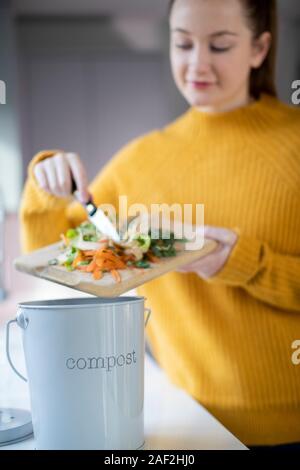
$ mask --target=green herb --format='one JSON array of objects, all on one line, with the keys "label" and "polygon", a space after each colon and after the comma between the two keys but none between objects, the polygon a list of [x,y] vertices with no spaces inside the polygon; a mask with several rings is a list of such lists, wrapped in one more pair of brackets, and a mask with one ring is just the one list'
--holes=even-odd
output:
[{"label": "green herb", "polygon": [[66,237],[70,239],[76,238],[79,234],[77,230],[75,229],[69,229],[66,234]]},{"label": "green herb", "polygon": [[148,250],[151,244],[151,239],[149,235],[140,234],[135,237],[139,245],[145,253]]},{"label": "green herb", "polygon": [[71,265],[66,264],[66,269],[69,271],[73,271],[76,269]]},{"label": "green herb", "polygon": [[152,239],[150,247],[152,252],[155,256],[159,258],[166,257],[171,257],[176,256],[176,251],[174,245],[176,241],[184,242],[188,240],[184,239],[175,239],[175,236],[173,232],[170,233],[164,232],[160,229],[156,232],[159,237],[158,239]]},{"label": "green herb", "polygon": [[163,257],[162,256],[161,252],[162,253],[157,245],[153,244],[151,246],[151,250],[155,256],[161,258],[159,257]]},{"label": "green herb", "polygon": [[78,249],[72,246],[70,250],[67,254],[67,260],[65,262],[65,266],[71,266],[78,253]]},{"label": "green herb", "polygon": [[150,268],[150,263],[148,261],[144,260],[140,260],[136,262],[135,261],[134,265],[139,268]]},{"label": "green herb", "polygon": [[84,241],[97,242],[99,238],[100,237],[98,237],[95,235],[87,234],[89,235],[83,235],[83,239]]}]

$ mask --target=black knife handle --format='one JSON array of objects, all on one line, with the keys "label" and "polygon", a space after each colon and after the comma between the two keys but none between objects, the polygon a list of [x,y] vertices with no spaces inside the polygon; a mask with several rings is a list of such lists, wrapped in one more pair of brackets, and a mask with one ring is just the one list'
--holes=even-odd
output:
[{"label": "black knife handle", "polygon": [[[71,172],[71,191],[73,195],[77,190],[77,186],[73,176]],[[94,205],[92,197],[90,197],[90,199],[83,205]],[[97,209],[95,208],[94,212],[96,212]]]},{"label": "black knife handle", "polygon": [[71,189],[72,195],[77,189],[76,183],[72,174],[71,172]]}]

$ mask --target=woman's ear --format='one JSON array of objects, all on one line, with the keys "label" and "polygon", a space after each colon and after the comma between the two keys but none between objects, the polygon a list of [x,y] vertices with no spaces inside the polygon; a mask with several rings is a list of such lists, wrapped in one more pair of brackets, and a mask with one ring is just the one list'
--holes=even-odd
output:
[{"label": "woman's ear", "polygon": [[259,38],[253,41],[252,50],[251,64],[252,68],[259,68],[263,63],[270,49],[272,41],[272,37],[270,32],[263,32]]}]

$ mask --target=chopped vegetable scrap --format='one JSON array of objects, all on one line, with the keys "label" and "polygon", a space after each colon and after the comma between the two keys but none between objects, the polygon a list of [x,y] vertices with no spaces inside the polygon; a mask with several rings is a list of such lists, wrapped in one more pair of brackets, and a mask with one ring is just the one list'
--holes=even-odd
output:
[{"label": "chopped vegetable scrap", "polygon": [[50,260],[48,264],[64,266],[69,271],[78,270],[92,275],[95,280],[99,280],[103,277],[104,273],[109,273],[117,283],[121,282],[121,276],[118,270],[133,269],[147,269],[151,268],[151,263],[159,263],[162,258],[176,256],[177,252],[175,246],[175,242],[185,242],[186,239],[175,239],[174,233],[167,234],[160,229],[155,237],[151,239],[151,230],[147,234],[138,232],[131,228],[131,231],[126,233],[123,241],[116,243],[102,234],[91,222],[87,221],[81,224],[76,228],[69,229],[65,234],[61,234],[62,244],[62,251],[57,258]]}]

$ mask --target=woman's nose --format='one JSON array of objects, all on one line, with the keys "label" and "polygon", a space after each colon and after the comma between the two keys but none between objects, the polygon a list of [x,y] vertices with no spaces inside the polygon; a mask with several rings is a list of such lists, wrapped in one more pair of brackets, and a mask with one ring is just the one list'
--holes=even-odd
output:
[{"label": "woman's nose", "polygon": [[193,49],[192,55],[191,53],[190,57],[189,64],[192,68],[197,70],[200,74],[200,72],[204,72],[210,69],[211,67],[211,57],[210,52],[207,47],[203,46],[198,46]]}]

